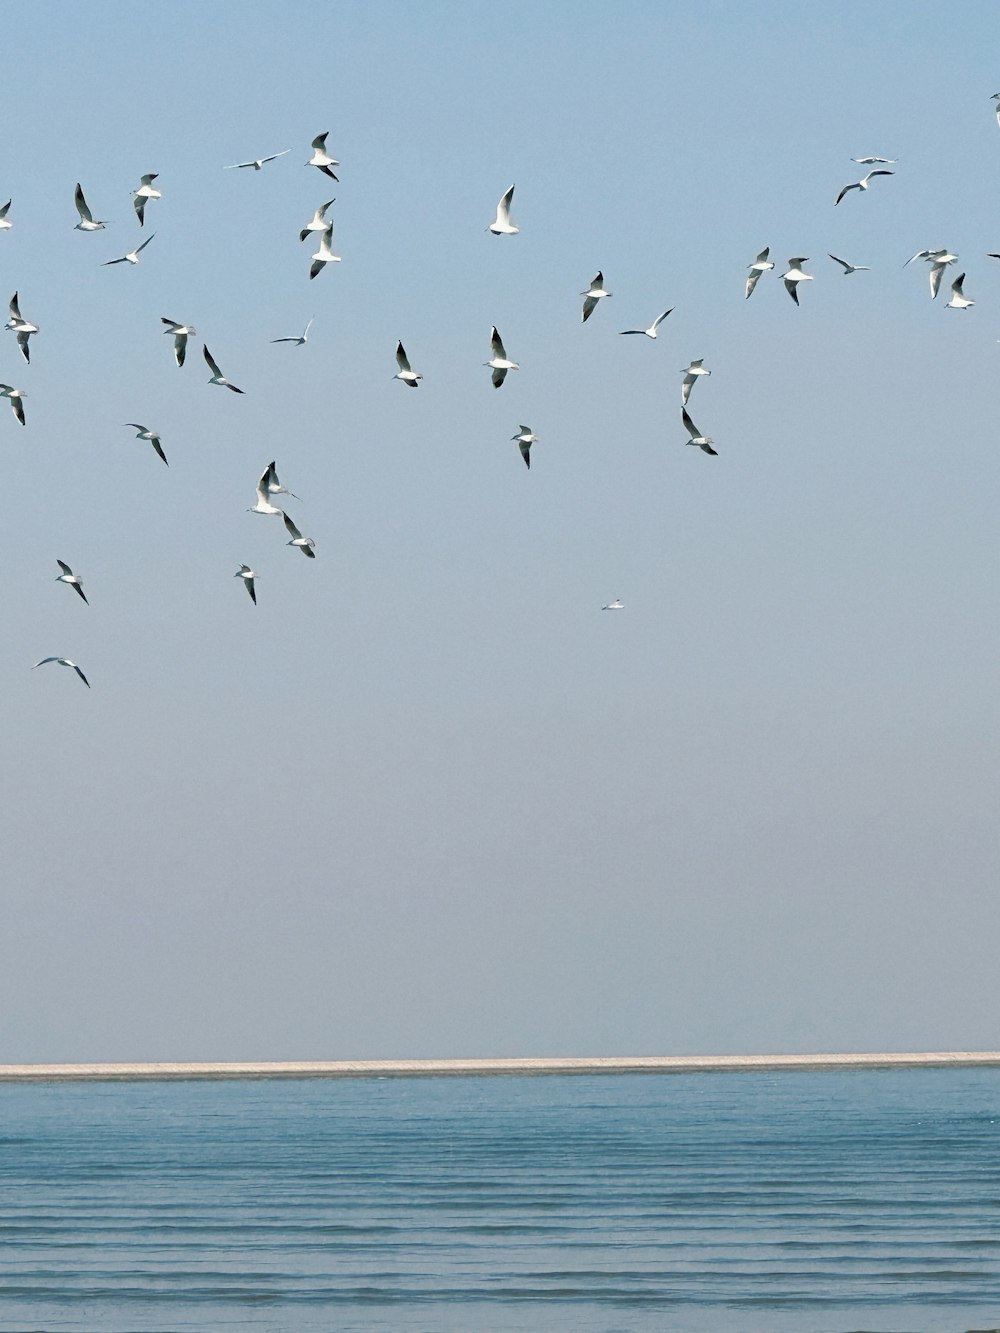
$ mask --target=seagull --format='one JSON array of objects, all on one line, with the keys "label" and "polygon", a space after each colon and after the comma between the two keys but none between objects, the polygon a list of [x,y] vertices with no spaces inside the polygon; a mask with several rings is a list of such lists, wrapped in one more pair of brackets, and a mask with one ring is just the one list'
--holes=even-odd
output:
[{"label": "seagull", "polygon": [[312,141],[311,145],[314,151],[312,156],[305,165],[314,166],[335,181],[339,180],[330,168],[334,166],[340,165],[339,161],[331,157],[326,150],[325,144],[329,131],[319,135]]},{"label": "seagull", "polygon": [[604,611],[613,611],[623,609],[625,604],[619,599],[616,599],[608,604],[604,605],[601,609]]},{"label": "seagull", "polygon": [[210,353],[206,345],[203,345],[203,355],[212,373],[209,383],[226,387],[236,393],[242,394],[244,391],[238,388],[224,377],[219,367]]},{"label": "seagull", "polygon": [[788,259],[789,269],[782,277],[787,291],[798,307],[799,301],[797,293],[797,285],[800,281],[813,280],[813,276],[802,271],[801,265],[808,261],[807,256]]},{"label": "seagull", "polygon": [[305,241],[308,235],[312,232],[321,232],[325,230],[328,225],[325,220],[325,214],[327,209],[335,202],[335,197],[325,203],[315,210],[312,220],[300,231],[300,242]]},{"label": "seagull", "polygon": [[10,318],[4,327],[8,330],[14,331],[18,345],[25,360],[30,363],[29,338],[39,331],[39,327],[28,321],[21,315],[18,300],[18,292],[15,292],[9,304]]},{"label": "seagull", "polygon": [[233,169],[252,168],[256,171],[260,171],[265,163],[271,161],[292,151],[288,149],[275,154],[249,161],[236,164],[231,164],[222,169]]},{"label": "seagull", "polygon": [[31,669],[34,669],[47,663],[56,662],[61,665],[72,668],[77,674],[86,686],[90,689],[89,682],[83,672],[77,664],[71,660],[63,657],[49,656],[35,663]]},{"label": "seagull", "polygon": [[57,564],[60,568],[62,572],[55,581],[60,581],[74,587],[85,603],[89,604],[88,600],[83,590],[82,581],[79,576],[73,573],[71,567],[64,562],[57,559]]},{"label": "seagull", "polygon": [[494,325],[491,331],[491,347],[493,354],[492,359],[484,364],[493,369],[492,380],[494,388],[501,387],[509,370],[518,369],[520,365],[508,358],[499,334]]},{"label": "seagull", "polygon": [[703,359],[692,360],[687,368],[683,371],[684,377],[682,384],[682,405],[686,406],[689,399],[692,388],[698,377],[710,375],[711,371],[703,368]]},{"label": "seagull", "polygon": [[632,329],[620,331],[622,336],[633,335],[644,335],[654,340],[657,336],[657,330],[659,326],[667,317],[672,312],[673,308],[670,308],[657,317],[651,325],[645,329]]},{"label": "seagull", "polygon": [[952,297],[945,308],[968,309],[976,303],[964,297],[962,286],[966,275],[963,273],[951,284]]},{"label": "seagull", "polygon": [[582,313],[582,322],[586,322],[596,307],[600,298],[609,297],[613,294],[603,289],[603,274],[599,270],[587,290],[581,293],[585,298]]},{"label": "seagull", "polygon": [[0,397],[5,397],[10,400],[13,413],[22,426],[25,424],[25,418],[22,400],[25,392],[5,384],[0,384]]},{"label": "seagull", "polygon": [[844,276],[860,271],[870,271],[870,266],[865,266],[853,265],[827,251],[829,257],[836,263],[842,266],[844,271]]},{"label": "seagull", "polygon": [[291,492],[288,488],[280,483],[276,471],[276,465],[274,460],[268,465],[266,487],[268,495],[286,494],[297,500],[301,498]]},{"label": "seagull", "polygon": [[509,211],[515,186],[513,184],[502,197],[497,206],[495,220],[486,229],[496,236],[518,234],[519,228],[510,224]]},{"label": "seagull", "polygon": [[136,265],[140,262],[138,257],[140,253],[155,237],[156,233],[152,233],[145,241],[133,250],[121,257],[111,261],[107,261],[101,266],[107,266],[127,262],[131,265]]},{"label": "seagull", "polygon": [[309,329],[314,321],[315,317],[312,317],[305,327],[301,335],[294,337],[285,337],[269,341],[273,344],[282,343],[293,343],[297,346],[301,346],[306,343]]},{"label": "seagull", "polygon": [[331,249],[333,234],[333,227],[330,223],[324,230],[320,242],[320,249],[312,256],[313,262],[310,269],[309,278],[313,279],[321,272],[325,265],[331,262],[341,262],[341,257],[334,254]]},{"label": "seagull", "polygon": [[897,163],[898,159],[889,159],[879,156],[867,156],[860,158],[851,158],[853,162],[863,165],[892,165]]},{"label": "seagull", "polygon": [[105,221],[94,219],[84,197],[81,185],[78,181],[75,188],[75,204],[81,220],[73,228],[83,231],[95,231],[105,228]]},{"label": "seagull", "polygon": [[270,515],[278,515],[283,514],[283,510],[270,502],[270,483],[273,464],[269,464],[263,473],[256,487],[257,500],[254,506],[250,508],[248,512]]},{"label": "seagull", "polygon": [[418,381],[423,378],[422,374],[413,371],[402,344],[398,341],[395,357],[400,371],[392,378],[401,380],[410,387],[418,388]]},{"label": "seagull", "polygon": [[923,259],[935,262],[953,262],[957,259],[958,255],[952,255],[945,249],[932,250],[926,249],[913,255],[904,263],[903,268],[918,259]]},{"label": "seagull", "polygon": [[162,198],[161,192],[152,186],[152,181],[158,178],[158,173],[148,173],[141,176],[141,185],[134,193],[133,204],[140,226],[144,226],[144,209],[148,200]]},{"label": "seagull", "polygon": [[257,576],[250,566],[241,563],[240,569],[233,576],[242,578],[250,598],[255,605],[257,601],[256,597],[254,581]]},{"label": "seagull", "polygon": [[176,362],[179,368],[184,364],[188,337],[197,335],[197,330],[192,326],[180,324],[162,316],[160,321],[169,326],[162,332],[174,335],[174,352]]},{"label": "seagull", "polygon": [[775,265],[768,259],[769,247],[765,247],[758,255],[754,263],[748,266],[749,272],[746,282],[746,289],[745,294],[747,300],[751,296],[761,276],[766,272],[774,269]]},{"label": "seagull", "polygon": [[526,466],[530,469],[530,451],[532,444],[538,441],[539,437],[532,432],[529,426],[520,425],[518,434],[511,438],[519,443],[520,452]]},{"label": "seagull", "polygon": [[867,173],[861,181],[852,183],[844,186],[841,190],[835,202],[835,206],[839,204],[846,194],[853,189],[858,189],[862,191],[866,191],[870,188],[868,183],[872,177],[879,176],[890,176],[896,174],[891,171],[882,169],[876,169]]},{"label": "seagull", "polygon": [[7,214],[11,206],[12,199],[8,199],[7,203],[0,208],[0,230],[4,230],[11,229],[14,224],[7,219]]},{"label": "seagull", "polygon": [[156,432],[138,423],[123,423],[137,431],[136,439],[146,440],[151,443],[155,451],[164,463],[169,466],[168,461],[162,448],[161,439],[160,435]]},{"label": "seagull", "polygon": [[994,100],[996,104],[995,108],[998,124],[1000,124],[1000,93],[992,95],[990,100]]},{"label": "seagull", "polygon": [[714,442],[711,438],[703,436],[693,422],[685,408],[682,407],[682,420],[691,437],[687,443],[691,445],[696,445],[709,455],[717,456],[717,451],[711,447]]},{"label": "seagull", "polygon": [[944,257],[932,259],[929,274],[929,283],[932,300],[936,298],[939,290],[941,279],[948,264],[956,262],[958,256],[949,256],[947,251],[941,252]]},{"label": "seagull", "polygon": [[282,511],[283,522],[291,538],[287,544],[301,550],[303,554],[309,558],[315,558],[315,543],[312,537],[304,537],[288,514]]}]

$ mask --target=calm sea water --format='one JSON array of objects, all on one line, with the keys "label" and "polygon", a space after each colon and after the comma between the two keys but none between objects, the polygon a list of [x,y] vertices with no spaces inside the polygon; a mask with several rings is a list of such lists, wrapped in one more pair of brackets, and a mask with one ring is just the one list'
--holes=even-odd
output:
[{"label": "calm sea water", "polygon": [[353,1330],[582,1333],[715,1332],[845,1333],[849,1330],[949,1331],[1000,1327],[1000,1070],[631,1076],[0,1086],[0,1329],[141,1333],[244,1329],[299,1333]]}]

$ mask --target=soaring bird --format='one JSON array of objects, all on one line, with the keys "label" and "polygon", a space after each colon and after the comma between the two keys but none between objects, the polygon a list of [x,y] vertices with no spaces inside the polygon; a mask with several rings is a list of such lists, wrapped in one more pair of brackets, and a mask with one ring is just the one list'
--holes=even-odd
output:
[{"label": "soaring bird", "polygon": [[843,268],[845,276],[860,271],[870,271],[870,266],[854,265],[828,252],[828,257]]},{"label": "soaring bird", "polygon": [[486,229],[496,236],[518,234],[519,228],[510,223],[509,212],[515,186],[513,184],[502,197],[497,206],[495,219]]},{"label": "soaring bird", "polygon": [[101,266],[108,266],[125,262],[136,266],[139,262],[139,254],[155,237],[156,233],[152,233],[143,243],[125,255],[111,261],[107,261]]},{"label": "soaring bird", "polygon": [[235,164],[230,164],[222,169],[235,169],[252,168],[256,171],[262,170],[263,165],[284,155],[292,151],[288,149],[275,154],[241,163]]},{"label": "soaring bird", "polygon": [[0,397],[6,397],[10,401],[13,414],[22,426],[26,423],[23,404],[24,391],[5,384],[0,384]]},{"label": "soaring bird", "polygon": [[518,442],[521,455],[526,466],[530,469],[530,452],[532,444],[538,441],[539,437],[533,433],[530,427],[523,425],[519,425],[519,433],[512,437],[512,441]]},{"label": "soaring bird", "polygon": [[165,465],[170,466],[163,450],[160,435],[156,432],[138,423],[123,423],[137,431],[136,438],[150,442],[153,448]]},{"label": "soaring bird", "polygon": [[624,609],[625,605],[618,597],[615,600],[608,604],[604,605],[601,609],[604,611],[613,611],[621,609]]},{"label": "soaring bird", "polygon": [[951,285],[952,297],[945,308],[967,309],[973,306],[975,302],[964,297],[962,286],[966,274],[962,273]]},{"label": "soaring bird", "polygon": [[717,451],[711,447],[714,442],[711,438],[701,434],[693,422],[686,409],[682,407],[682,421],[691,438],[686,443],[690,445],[696,445],[709,455],[717,456]]},{"label": "soaring bird", "polygon": [[292,343],[298,346],[302,346],[307,342],[308,332],[315,318],[313,316],[308,322],[301,335],[293,337],[286,337],[270,340],[272,344],[283,343]]},{"label": "soaring bird", "polygon": [[62,561],[57,559],[57,563],[62,572],[55,581],[60,581],[65,583],[74,588],[83,600],[89,605],[88,600],[83,590],[82,579],[74,573],[69,565]]},{"label": "soaring bird", "polygon": [[491,330],[491,347],[493,354],[491,360],[484,364],[492,369],[492,383],[495,388],[501,387],[509,370],[519,369],[519,365],[508,358],[499,334],[494,325]]},{"label": "soaring bird", "polygon": [[658,316],[648,328],[642,329],[632,329],[620,331],[622,336],[633,335],[642,335],[654,339],[657,337],[657,331],[659,326],[672,312],[673,308],[670,308]]},{"label": "soaring bird", "polygon": [[897,163],[898,159],[889,159],[879,156],[867,156],[860,158],[852,158],[851,160],[860,165],[892,165]]},{"label": "soaring bird", "polygon": [[339,180],[330,168],[339,165],[339,161],[335,159],[327,153],[325,145],[329,132],[325,132],[315,137],[311,144],[314,151],[312,156],[305,165],[317,167],[321,172],[335,181]]},{"label": "soaring bird", "polygon": [[1000,124],[1000,93],[992,95],[990,100],[994,100],[996,104],[995,108],[998,124]]},{"label": "soaring bird", "polygon": [[282,512],[283,521],[291,539],[287,544],[301,550],[304,555],[310,558],[315,558],[315,542],[313,538],[304,536],[287,513]]},{"label": "soaring bird", "polygon": [[71,660],[63,657],[51,656],[40,660],[33,665],[32,669],[48,663],[55,662],[61,665],[72,668],[87,687],[90,688],[87,678],[79,666]]},{"label": "soaring bird", "polygon": [[312,257],[313,262],[311,266],[309,276],[313,280],[329,262],[341,262],[341,257],[334,254],[331,248],[333,236],[333,224],[328,224],[321,235],[320,248]]},{"label": "soaring bird", "polygon": [[393,378],[401,380],[410,387],[418,388],[418,381],[423,378],[422,374],[413,371],[402,344],[399,340],[395,355],[399,370]]},{"label": "soaring bird", "polygon": [[835,202],[835,206],[839,204],[848,192],[855,189],[866,191],[870,188],[869,183],[870,179],[877,176],[890,176],[896,174],[891,171],[883,169],[876,169],[869,172],[859,181],[844,186],[839,193]]},{"label": "soaring bird", "polygon": [[151,184],[157,178],[159,173],[148,173],[141,176],[141,183],[139,188],[133,192],[133,204],[140,226],[144,226],[144,211],[147,201],[162,198],[161,192]]},{"label": "soaring bird", "polygon": [[585,298],[582,313],[582,322],[586,322],[596,307],[601,298],[612,296],[612,293],[605,291],[603,287],[603,273],[599,270],[587,290],[581,293]]},{"label": "soaring bird", "polygon": [[693,385],[699,377],[711,375],[711,371],[703,368],[703,359],[691,360],[689,365],[681,372],[684,376],[682,383],[682,406],[687,405]]},{"label": "soaring bird", "polygon": [[203,345],[203,355],[212,373],[209,383],[219,385],[227,388],[236,393],[242,394],[244,391],[238,388],[225,377],[223,375],[218,365],[208,350],[207,345]]},{"label": "soaring bird", "polygon": [[174,352],[176,362],[179,368],[184,365],[188,337],[197,335],[197,329],[193,326],[180,324],[165,317],[161,317],[161,322],[168,326],[163,332],[168,334],[172,334],[174,338]]},{"label": "soaring bird", "polygon": [[813,280],[813,275],[806,274],[800,266],[809,261],[807,257],[796,257],[788,260],[789,269],[782,277],[787,291],[797,306],[799,305],[797,286],[799,282]]},{"label": "soaring bird", "polygon": [[300,232],[300,242],[305,241],[310,232],[320,232],[325,231],[328,224],[325,220],[325,213],[336,199],[332,198],[315,210],[312,219]]},{"label": "soaring bird", "polygon": [[257,576],[250,566],[241,563],[240,569],[235,573],[234,577],[239,577],[243,579],[246,588],[252,602],[256,605],[257,600],[255,590],[255,579]]},{"label": "soaring bird", "polygon": [[249,512],[273,516],[282,515],[284,511],[270,502],[270,485],[274,463],[270,463],[265,469],[257,485],[256,490],[257,499],[255,505],[248,510]]},{"label": "soaring bird", "polygon": [[753,264],[748,266],[749,272],[746,281],[745,295],[747,300],[751,296],[761,276],[766,272],[774,269],[775,265],[768,259],[769,247],[765,247],[757,256]]},{"label": "soaring bird", "polygon": [[105,228],[105,221],[94,219],[90,209],[87,204],[79,181],[75,187],[75,205],[79,214],[80,220],[74,229],[85,231],[94,231]]},{"label": "soaring bird", "polygon": [[10,317],[4,327],[8,330],[15,332],[17,343],[25,360],[30,363],[29,338],[39,331],[39,327],[23,317],[20,311],[18,292],[15,291],[9,304]]}]

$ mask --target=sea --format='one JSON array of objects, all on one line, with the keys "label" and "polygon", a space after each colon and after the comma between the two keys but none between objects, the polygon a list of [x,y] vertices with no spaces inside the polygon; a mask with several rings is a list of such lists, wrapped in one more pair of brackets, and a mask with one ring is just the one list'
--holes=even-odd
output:
[{"label": "sea", "polygon": [[921,1069],[296,1080],[15,1084],[0,1085],[0,1329],[15,1332],[182,1333],[237,1329],[289,1333],[524,1333],[855,1333],[859,1330],[928,1333],[1000,1329],[1000,1069]]}]

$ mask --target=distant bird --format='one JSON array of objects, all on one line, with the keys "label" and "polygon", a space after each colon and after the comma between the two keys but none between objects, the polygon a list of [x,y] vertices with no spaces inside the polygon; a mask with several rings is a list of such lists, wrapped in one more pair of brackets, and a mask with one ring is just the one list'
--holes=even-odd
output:
[{"label": "distant bird", "polygon": [[255,582],[256,574],[251,567],[245,564],[241,564],[240,568],[234,576],[242,578],[248,593],[252,602],[256,605],[257,600],[255,590]]},{"label": "distant bird", "polygon": [[25,424],[25,418],[23,404],[24,391],[17,389],[5,384],[0,384],[0,397],[5,397],[9,399],[13,413],[22,426]]},{"label": "distant bird", "polygon": [[287,513],[282,511],[283,521],[291,539],[287,544],[301,550],[304,555],[310,558],[315,558],[315,540],[310,537],[304,537]]},{"label": "distant bird", "polygon": [[338,179],[330,168],[341,164],[327,153],[325,146],[329,131],[315,137],[311,144],[314,151],[312,156],[305,165],[317,167],[322,173],[339,183]]},{"label": "distant bird", "polygon": [[305,241],[310,232],[321,232],[326,230],[327,224],[325,220],[325,213],[336,199],[332,198],[315,210],[312,220],[300,231],[300,242]]},{"label": "distant bird", "polygon": [[845,276],[860,271],[870,271],[870,266],[854,265],[828,252],[828,257],[843,268]]},{"label": "distant bird", "polygon": [[161,322],[168,326],[163,332],[174,335],[174,352],[176,362],[179,368],[184,365],[188,337],[197,335],[197,329],[193,326],[181,324],[161,316]]},{"label": "distant bird", "polygon": [[880,176],[890,176],[896,174],[891,171],[882,169],[876,169],[869,172],[859,181],[844,186],[839,193],[835,202],[835,206],[839,204],[848,192],[855,189],[866,191],[869,189],[869,182],[873,177]]},{"label": "distant bird", "polygon": [[995,108],[998,125],[1000,125],[1000,93],[992,95],[990,100],[994,100],[996,104]]},{"label": "distant bird", "polygon": [[252,168],[256,171],[260,171],[265,164],[291,152],[291,148],[275,154],[249,161],[236,164],[230,164],[222,169],[235,169]]},{"label": "distant bird", "polygon": [[101,266],[108,266],[127,262],[131,265],[135,265],[139,263],[138,257],[141,252],[155,237],[156,233],[152,233],[145,241],[133,250],[121,257],[111,261],[107,261]]},{"label": "distant bird", "polygon": [[218,365],[208,350],[207,345],[203,345],[203,352],[204,358],[212,373],[209,383],[219,385],[227,388],[236,393],[242,394],[244,391],[238,388],[225,377],[223,375]]},{"label": "distant bird", "polygon": [[624,609],[625,605],[620,599],[616,599],[608,604],[604,605],[601,609],[604,611],[612,611]]},{"label": "distant bird", "polygon": [[804,272],[801,267],[805,262],[809,262],[807,257],[795,257],[788,260],[789,269],[782,277],[785,287],[795,304],[799,305],[797,286],[799,282],[813,280],[813,276]]},{"label": "distant bird", "polygon": [[711,371],[703,368],[703,359],[691,360],[687,368],[681,372],[684,376],[682,383],[682,405],[687,405],[693,385],[699,377],[711,375]]},{"label": "distant bird", "polygon": [[762,275],[766,272],[774,269],[775,265],[768,259],[769,247],[765,247],[757,256],[756,260],[749,267],[749,272],[746,282],[745,296],[748,300]]},{"label": "distant bird", "polygon": [[320,248],[312,257],[313,262],[311,266],[309,276],[313,280],[329,262],[341,262],[341,257],[334,254],[331,248],[333,236],[333,227],[330,223],[324,230],[320,242]]},{"label": "distant bird", "polygon": [[958,256],[950,254],[946,249],[937,249],[935,250],[925,249],[913,255],[906,261],[902,267],[904,269],[911,263],[919,259],[924,259],[933,262],[954,262]]},{"label": "distant bird", "polygon": [[632,329],[620,331],[622,336],[635,335],[641,335],[646,336],[652,339],[656,339],[658,327],[672,312],[673,308],[670,308],[658,316],[648,328],[642,329]]},{"label": "distant bird", "polygon": [[413,371],[402,344],[399,340],[395,354],[399,372],[392,378],[401,380],[410,387],[418,388],[418,381],[423,378],[422,374]]},{"label": "distant bird", "polygon": [[10,318],[4,327],[8,330],[15,332],[17,343],[25,360],[30,363],[29,338],[39,331],[39,327],[23,317],[20,311],[18,294],[16,290],[9,304]]},{"label": "distant bird", "polygon": [[512,441],[518,442],[521,455],[526,466],[530,469],[530,452],[532,444],[538,441],[539,437],[532,432],[529,426],[519,425],[519,433],[512,437]]},{"label": "distant bird", "polygon": [[88,679],[77,664],[71,660],[63,657],[50,656],[40,660],[33,665],[32,669],[48,663],[55,662],[61,665],[72,668],[87,687],[90,688]]},{"label": "distant bird", "polygon": [[12,199],[8,199],[7,203],[0,208],[0,230],[7,230],[13,228],[13,223],[7,219],[7,215],[12,203]]},{"label": "distant bird", "polygon": [[962,273],[951,285],[952,297],[945,308],[967,309],[973,306],[975,302],[964,297],[962,287],[966,274]]},{"label": "distant bird", "polygon": [[895,159],[889,159],[878,156],[868,156],[860,158],[852,158],[851,160],[858,164],[865,165],[893,165],[899,160]]},{"label": "distant bird", "polygon": [[609,297],[613,295],[603,289],[603,272],[598,271],[587,290],[581,293],[585,298],[582,313],[582,322],[586,322],[596,307],[601,298]]},{"label": "distant bird", "polygon": [[74,588],[83,600],[89,605],[88,600],[83,590],[82,581],[79,576],[74,573],[69,565],[62,561],[57,559],[57,563],[62,572],[55,581],[60,581],[65,583]]},{"label": "distant bird", "polygon": [[995,258],[1000,259],[1000,254],[996,253],[989,253],[988,252],[987,257],[991,257]]},{"label": "distant bird", "polygon": [[710,437],[706,437],[699,432],[685,408],[682,407],[682,420],[691,437],[686,443],[690,445],[696,445],[709,455],[717,456],[717,451],[711,447],[714,442]]},{"label": "distant bird", "polygon": [[74,228],[85,232],[94,231],[105,228],[105,221],[94,219],[90,209],[86,202],[80,183],[78,182],[75,187],[75,205],[81,219]]},{"label": "distant bird", "polygon": [[150,442],[157,454],[164,463],[169,466],[168,461],[163,450],[160,435],[156,432],[138,423],[123,423],[137,431],[136,438]]},{"label": "distant bird", "polygon": [[270,481],[273,462],[264,471],[257,485],[256,490],[257,499],[255,505],[248,510],[248,512],[274,516],[282,515],[284,511],[270,502]]},{"label": "distant bird", "polygon": [[513,184],[502,197],[497,206],[495,219],[486,229],[496,236],[518,234],[519,228],[510,224],[509,212],[515,186]]},{"label": "distant bird", "polygon": [[269,496],[280,494],[285,494],[298,500],[301,499],[278,481],[275,460],[268,465],[266,487]]},{"label": "distant bird", "polygon": [[141,176],[141,183],[139,188],[133,192],[133,204],[140,226],[144,226],[144,211],[147,201],[162,198],[161,192],[152,186],[152,182],[157,178],[159,173],[148,173]]},{"label": "distant bird", "polygon": [[509,370],[519,369],[519,365],[508,357],[497,329],[494,325],[491,330],[491,347],[493,354],[491,360],[484,364],[492,369],[492,383],[495,388],[501,387]]},{"label": "distant bird", "polygon": [[312,317],[305,327],[301,335],[293,337],[286,337],[270,340],[272,344],[283,343],[293,343],[297,346],[303,346],[307,341],[308,332],[316,317]]}]

